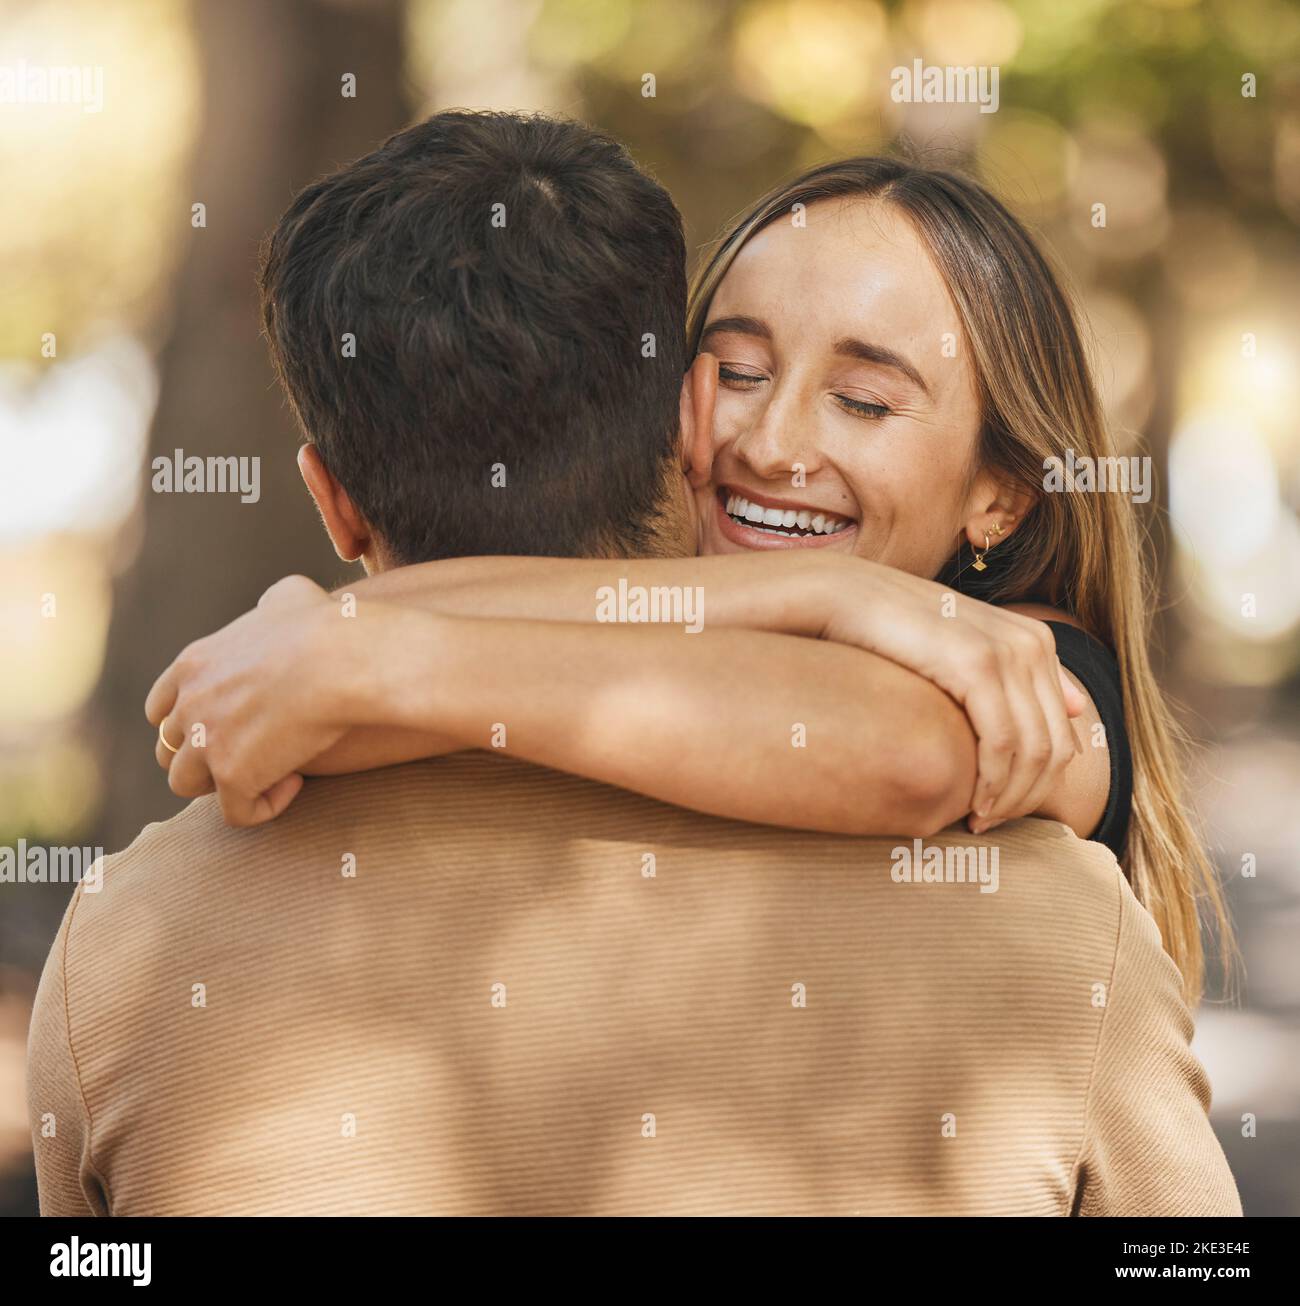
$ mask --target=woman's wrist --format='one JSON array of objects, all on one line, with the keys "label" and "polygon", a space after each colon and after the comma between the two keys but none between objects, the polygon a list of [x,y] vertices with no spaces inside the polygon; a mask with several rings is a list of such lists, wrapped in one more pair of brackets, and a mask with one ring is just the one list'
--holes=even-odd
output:
[{"label": "woman's wrist", "polygon": [[838,552],[810,550],[795,557],[793,566],[784,581],[785,589],[780,612],[782,624],[773,628],[789,633],[819,638],[831,637],[839,616],[848,608],[859,609],[864,602],[864,589],[872,584],[875,564]]},{"label": "woman's wrist", "polygon": [[457,683],[456,666],[457,645],[450,632],[457,619],[395,603],[361,605],[351,629],[350,651],[338,683],[338,697],[349,725],[447,731],[442,720],[449,702],[448,685],[464,691],[466,685]]},{"label": "woman's wrist", "polygon": [[785,554],[731,554],[693,560],[705,625],[817,637],[825,620],[826,603],[843,558],[834,559],[793,551]]}]

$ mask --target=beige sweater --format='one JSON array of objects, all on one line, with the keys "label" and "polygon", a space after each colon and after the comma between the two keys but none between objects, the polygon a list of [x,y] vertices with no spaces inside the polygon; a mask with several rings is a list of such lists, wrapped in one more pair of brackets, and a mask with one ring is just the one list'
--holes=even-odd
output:
[{"label": "beige sweater", "polygon": [[955,832],[927,844],[998,851],[996,893],[972,883],[901,882],[910,841],[839,838],[779,831],[699,816],[592,783],[482,753],[311,783],[283,819],[256,831],[230,831],[207,798],[108,859],[101,891],[75,893],[42,977],[30,1038],[29,1101],[44,1214],[661,1213],[1169,1215],[1239,1213],[1238,1194],[1206,1115],[1208,1083],[1188,1047],[1192,1028],[1175,969],[1109,853],[1051,822],[1019,821],[980,840]]}]

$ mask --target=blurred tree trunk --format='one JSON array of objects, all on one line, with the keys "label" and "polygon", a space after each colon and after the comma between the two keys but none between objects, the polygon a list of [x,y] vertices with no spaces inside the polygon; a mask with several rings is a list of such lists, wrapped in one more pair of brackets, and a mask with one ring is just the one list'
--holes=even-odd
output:
[{"label": "blurred tree trunk", "polygon": [[[368,150],[407,121],[402,71],[404,0],[197,0],[194,11],[204,88],[189,202],[205,204],[207,227],[192,229],[188,210],[176,213],[189,244],[177,276],[168,339],[160,357],[161,393],[150,439],[149,459],[181,449],[189,456],[260,456],[260,501],[244,504],[238,494],[159,494],[145,488],[139,557],[119,580],[96,716],[106,766],[104,807],[94,842],[110,851],[123,847],[150,821],[165,819],[183,804],[172,796],[153,759],[153,735],[143,716],[143,700],[153,679],[181,647],[250,608],[267,585],[289,572],[303,572],[329,584],[341,574],[295,468],[297,429],[273,376],[261,331],[255,279],[259,244],[301,186]],[[355,99],[342,96],[342,77],[356,75]]]}]

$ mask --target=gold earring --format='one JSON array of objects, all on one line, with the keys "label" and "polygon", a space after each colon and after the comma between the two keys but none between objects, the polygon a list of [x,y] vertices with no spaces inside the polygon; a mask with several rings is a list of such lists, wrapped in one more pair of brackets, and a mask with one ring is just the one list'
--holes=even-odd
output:
[{"label": "gold earring", "polygon": [[[984,531],[985,545],[983,553],[976,551],[973,565],[975,570],[980,571],[986,570],[987,566],[985,559],[991,547],[990,540],[990,531]],[[1003,532],[999,523],[993,522],[991,529],[993,534],[1000,537]]]}]

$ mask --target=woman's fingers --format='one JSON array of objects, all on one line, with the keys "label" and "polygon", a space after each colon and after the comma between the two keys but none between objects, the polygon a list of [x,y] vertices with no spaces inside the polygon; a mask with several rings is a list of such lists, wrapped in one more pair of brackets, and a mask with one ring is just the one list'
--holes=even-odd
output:
[{"label": "woman's fingers", "polygon": [[249,796],[228,783],[218,786],[210,770],[203,750],[195,747],[184,728],[177,721],[168,721],[169,736],[182,739],[181,745],[174,753],[165,747],[160,738],[155,745],[155,755],[160,765],[168,771],[168,784],[174,793],[184,798],[195,798],[215,792],[224,817],[231,826],[245,827],[265,823],[280,815],[295,798],[303,785],[303,775],[292,772],[263,793]]},{"label": "woman's fingers", "polygon": [[154,744],[156,760],[161,769],[170,773],[173,762],[179,751],[189,740],[189,732],[173,703],[171,716],[161,716]]},{"label": "woman's fingers", "polygon": [[1053,658],[1053,669],[1039,676],[1039,693],[1044,702],[1053,739],[1055,767],[1062,768],[1076,755],[1082,752],[1082,744],[1070,721],[1081,714],[1086,704],[1085,696],[1069,679],[1063,668]]},{"label": "woman's fingers", "polygon": [[1043,645],[1044,656],[1042,662],[1033,671],[1034,683],[1046,716],[1053,744],[1052,773],[1056,774],[1083,748],[1070,724],[1071,719],[1080,715],[1086,705],[1085,697],[1069,678],[1056,655],[1054,638],[1049,633]]},{"label": "woman's fingers", "polygon": [[302,789],[304,778],[301,773],[292,773],[283,778],[259,797],[256,811],[260,822],[274,819],[282,813]]},{"label": "woman's fingers", "polygon": [[177,698],[179,678],[177,667],[177,660],[173,660],[165,670],[157,677],[146,698],[145,713],[150,723],[156,727],[172,711]]},{"label": "woman's fingers", "polygon": [[972,823],[972,829],[982,833],[1002,821],[1030,814],[1042,807],[1065,768],[1082,747],[1069,723],[1075,705],[1082,711],[1083,701],[1080,691],[1065,677],[1056,658],[1054,641],[1044,624],[1030,622],[1016,633],[1015,642],[1004,645],[1001,660],[1007,700],[1011,709],[1017,744],[1007,783],[987,819]]},{"label": "woman's fingers", "polygon": [[1022,798],[1018,810],[1009,813],[1007,817],[1032,815],[1044,806],[1053,790],[1060,781],[1066,767],[1078,754],[1080,745],[1069,723],[1058,678],[1047,669],[1036,677],[1039,699],[1042,704],[1051,739],[1051,755],[1047,764],[1042,768],[1036,781]]},{"label": "woman's fingers", "polygon": [[1022,815],[1031,815],[1042,808],[1054,788],[1061,780],[1067,766],[1082,750],[1082,745],[1071,724],[1071,719],[1079,715],[1086,704],[1083,694],[1068,677],[1057,658],[1054,639],[1049,633],[1043,642],[1044,656],[1042,664],[1034,671],[1034,682],[1046,718],[1051,739],[1052,754],[1037,783],[1025,797]]},{"label": "woman's fingers", "polygon": [[225,785],[217,791],[218,801],[227,824],[233,827],[249,827],[266,823],[280,815],[300,792],[305,778],[299,773],[291,773],[262,793],[250,798]]},{"label": "woman's fingers", "polygon": [[1016,744],[1011,711],[1001,679],[989,677],[983,680],[965,695],[963,703],[977,738],[977,780],[972,803],[973,822],[981,820],[994,810],[1008,782]]},{"label": "woman's fingers", "polygon": [[1004,688],[1009,708],[1015,740],[1014,751],[1007,780],[992,809],[975,830],[980,833],[1009,818],[1023,814],[1023,802],[1052,758],[1052,741],[1044,711],[1024,668],[1009,662],[1004,671]]},{"label": "woman's fingers", "polygon": [[1068,717],[1073,718],[1080,716],[1086,708],[1086,699],[1083,693],[1073,682],[1065,670],[1058,662],[1056,668],[1059,685]]},{"label": "woman's fingers", "polygon": [[194,747],[187,737],[184,743],[171,758],[168,777],[169,786],[179,797],[195,798],[214,791],[215,785],[208,767],[199,750]]}]

